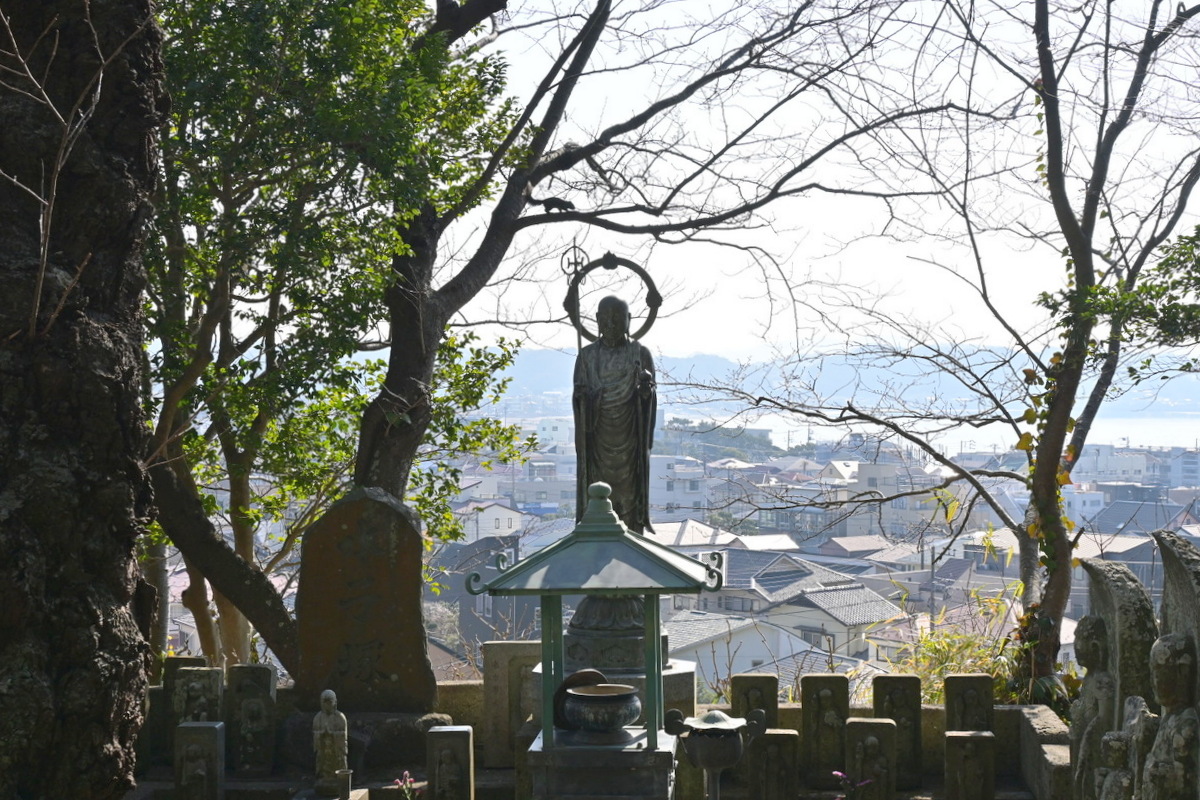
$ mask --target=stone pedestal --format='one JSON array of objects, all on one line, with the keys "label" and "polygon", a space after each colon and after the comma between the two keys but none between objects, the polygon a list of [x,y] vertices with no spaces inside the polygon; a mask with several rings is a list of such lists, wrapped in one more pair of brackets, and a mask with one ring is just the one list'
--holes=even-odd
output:
[{"label": "stone pedestal", "polygon": [[527,754],[527,764],[532,780],[532,797],[536,800],[673,800],[677,739],[659,731],[657,749],[648,751],[645,730],[638,728],[627,728],[632,738],[622,745],[603,747],[588,746],[544,748],[541,734],[535,739]]}]

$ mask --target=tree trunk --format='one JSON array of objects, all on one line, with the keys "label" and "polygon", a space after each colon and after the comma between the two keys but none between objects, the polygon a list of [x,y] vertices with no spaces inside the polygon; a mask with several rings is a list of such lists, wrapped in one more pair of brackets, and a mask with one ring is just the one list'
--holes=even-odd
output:
[{"label": "tree trunk", "polygon": [[169,537],[208,580],[215,591],[221,593],[243,611],[285,670],[295,676],[299,667],[296,626],[279,594],[267,576],[237,556],[217,532],[207,517],[197,495],[189,485],[193,477],[185,461],[173,458],[157,462],[150,469],[159,510],[160,522]]},{"label": "tree trunk", "polygon": [[161,681],[162,659],[165,655],[169,644],[169,627],[170,599],[169,574],[167,566],[167,546],[163,540],[149,544],[146,548],[142,564],[142,577],[155,591],[156,608],[151,622],[148,643],[151,649],[152,662],[149,682],[154,685]]},{"label": "tree trunk", "polygon": [[[136,577],[135,544],[148,519],[152,500],[140,459],[147,430],[140,407],[143,273],[140,252],[155,164],[153,136],[162,114],[160,42],[149,1],[50,0],[2,4],[24,65],[10,55],[0,56],[8,84],[0,89],[0,179],[0,511],[0,720],[0,798],[121,798],[132,784],[133,744],[140,725],[149,651],[129,608]],[[68,152],[67,125],[80,133]]]}]

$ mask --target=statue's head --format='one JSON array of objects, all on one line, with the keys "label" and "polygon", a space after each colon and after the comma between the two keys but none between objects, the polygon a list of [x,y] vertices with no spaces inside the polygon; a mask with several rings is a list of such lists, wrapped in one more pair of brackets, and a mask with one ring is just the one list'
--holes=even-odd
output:
[{"label": "statue's head", "polygon": [[609,344],[615,344],[624,342],[628,334],[630,321],[630,313],[627,304],[618,297],[609,295],[600,301],[597,312],[597,323],[600,339]]},{"label": "statue's head", "polygon": [[1106,625],[1102,617],[1094,615],[1087,615],[1079,620],[1076,630],[1075,639],[1076,659],[1080,665],[1086,667],[1089,671],[1107,669],[1108,654]]},{"label": "statue's head", "polygon": [[337,706],[337,700],[335,692],[332,690],[327,689],[322,692],[320,699],[322,709],[327,713],[331,713],[335,711]]},{"label": "statue's head", "polygon": [[1190,705],[1196,673],[1195,668],[1195,650],[1191,637],[1180,633],[1169,633],[1156,640],[1150,651],[1151,676],[1156,697],[1164,707],[1177,708],[1181,706]]}]

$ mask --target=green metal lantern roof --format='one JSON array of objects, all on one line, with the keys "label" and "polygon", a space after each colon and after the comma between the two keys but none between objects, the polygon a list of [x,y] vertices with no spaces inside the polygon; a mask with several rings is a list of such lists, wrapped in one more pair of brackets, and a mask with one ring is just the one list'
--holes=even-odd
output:
[{"label": "green metal lantern roof", "polygon": [[712,553],[709,565],[683,555],[627,529],[614,512],[610,500],[611,489],[605,482],[589,486],[587,511],[570,535],[514,566],[507,567],[503,555],[497,557],[498,577],[485,585],[477,572],[469,575],[467,588],[472,594],[513,595],[557,595],[587,593],[604,594],[642,594],[698,593],[703,590],[717,591],[723,583],[720,553]]}]

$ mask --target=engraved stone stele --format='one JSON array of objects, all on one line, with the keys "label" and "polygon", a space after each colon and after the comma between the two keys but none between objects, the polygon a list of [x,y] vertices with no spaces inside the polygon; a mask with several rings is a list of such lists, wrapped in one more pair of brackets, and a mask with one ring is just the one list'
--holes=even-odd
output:
[{"label": "engraved stone stele", "polygon": [[1162,560],[1164,583],[1160,634],[1179,633],[1190,636],[1193,641],[1200,641],[1200,551],[1180,534],[1161,531],[1152,534],[1159,545]]},{"label": "engraved stone stele", "polygon": [[810,674],[801,676],[802,729],[801,734],[801,768],[805,784],[811,788],[832,789],[840,787],[839,779],[833,772],[845,772],[845,723],[849,715],[849,681],[845,674]]},{"label": "engraved stone stele", "polygon": [[174,768],[175,786],[175,797],[179,800],[223,800],[225,793],[225,726],[221,721],[198,722],[187,721],[180,724],[175,732]]},{"label": "engraved stone stele", "polygon": [[274,759],[276,734],[275,717],[277,670],[273,664],[239,664],[229,668],[227,678],[228,682],[227,699],[228,716],[226,722],[234,773],[239,777],[263,777],[270,774]]},{"label": "engraved stone stele", "polygon": [[434,726],[427,734],[427,765],[428,787],[424,796],[430,800],[474,800],[475,793],[473,729],[469,726]]},{"label": "engraved stone stele", "polygon": [[338,774],[348,768],[348,750],[349,728],[346,716],[338,710],[336,694],[331,690],[324,690],[320,698],[321,709],[314,717],[312,727],[312,744],[316,757],[316,778],[314,789],[319,796],[334,797],[339,796],[342,780]]},{"label": "engraved stone stele", "polygon": [[947,731],[945,735],[945,800],[995,800],[995,735],[989,731]]},{"label": "engraved stone stele", "polygon": [[1108,662],[1107,671],[1115,681],[1112,699],[1114,729],[1123,719],[1125,699],[1131,696],[1145,697],[1155,711],[1149,672],[1147,668],[1150,648],[1159,634],[1151,598],[1126,564],[1102,560],[1082,559],[1081,564],[1089,579],[1089,601],[1092,615],[1104,620]]},{"label": "engraved stone stele", "polygon": [[876,718],[889,719],[895,722],[896,752],[895,784],[898,789],[912,789],[920,786],[922,769],[921,722],[921,679],[915,675],[878,675],[873,678],[873,711]]},{"label": "engraved stone stele", "polygon": [[945,697],[946,731],[993,731],[993,676],[982,673],[948,675],[945,679]]},{"label": "engraved stone stele", "polygon": [[846,720],[846,773],[859,788],[856,800],[893,800],[896,790],[896,780],[897,754],[896,750],[897,724],[890,719],[851,717]]},{"label": "engraved stone stele", "polygon": [[428,657],[421,606],[422,583],[419,579],[423,550],[416,513],[381,490],[357,488],[331,507],[304,535],[296,609],[300,655],[296,687],[301,702],[312,703],[326,687],[335,690],[343,711],[400,712],[427,713],[436,702],[436,682]]}]

